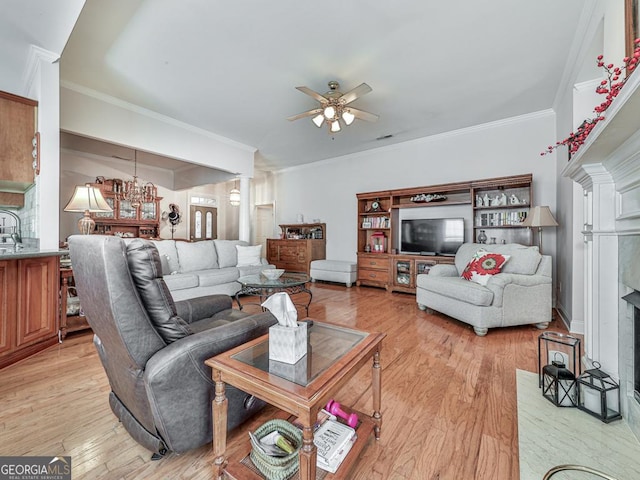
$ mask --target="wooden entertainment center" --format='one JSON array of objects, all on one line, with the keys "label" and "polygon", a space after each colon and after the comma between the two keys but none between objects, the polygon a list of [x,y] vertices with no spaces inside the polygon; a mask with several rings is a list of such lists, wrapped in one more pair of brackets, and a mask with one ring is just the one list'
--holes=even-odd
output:
[{"label": "wooden entertainment center", "polygon": [[473,238],[464,240],[480,243],[486,237],[485,243],[518,243],[531,246],[532,236],[530,229],[521,225],[533,203],[532,174],[512,176],[403,189],[358,193],[357,247],[358,267],[357,285],[381,287],[391,291],[415,293],[416,274],[427,273],[431,267],[439,263],[450,264],[454,262],[454,256],[403,254],[399,245],[400,225],[400,211],[404,209],[461,205],[468,205],[470,210],[468,217],[472,219]]}]

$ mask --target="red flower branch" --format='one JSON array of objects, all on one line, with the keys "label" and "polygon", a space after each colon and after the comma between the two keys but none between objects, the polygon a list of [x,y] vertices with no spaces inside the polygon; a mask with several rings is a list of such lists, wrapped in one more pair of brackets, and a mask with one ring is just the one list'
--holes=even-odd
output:
[{"label": "red flower branch", "polygon": [[545,155],[551,153],[560,146],[568,146],[570,155],[576,153],[586,140],[586,139],[597,123],[605,118],[603,114],[609,107],[614,99],[619,93],[631,74],[636,68],[640,62],[640,37],[634,41],[635,47],[633,56],[623,58],[623,67],[616,67],[612,64],[605,64],[603,60],[603,55],[597,56],[597,66],[603,68],[606,73],[606,78],[600,83],[596,89],[596,93],[606,95],[605,100],[599,105],[594,108],[595,118],[584,120],[575,132],[571,132],[568,137],[554,145],[548,146],[546,150],[540,154]]}]

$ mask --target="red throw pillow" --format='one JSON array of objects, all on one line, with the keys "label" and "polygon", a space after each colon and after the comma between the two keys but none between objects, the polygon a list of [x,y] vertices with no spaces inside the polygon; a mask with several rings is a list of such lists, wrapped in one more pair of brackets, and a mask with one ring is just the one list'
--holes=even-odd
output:
[{"label": "red throw pillow", "polygon": [[481,285],[486,285],[491,277],[496,274],[500,273],[502,267],[510,257],[509,255],[505,255],[489,252],[485,250],[480,250],[474,254],[474,255],[460,276],[467,280],[472,281]]}]

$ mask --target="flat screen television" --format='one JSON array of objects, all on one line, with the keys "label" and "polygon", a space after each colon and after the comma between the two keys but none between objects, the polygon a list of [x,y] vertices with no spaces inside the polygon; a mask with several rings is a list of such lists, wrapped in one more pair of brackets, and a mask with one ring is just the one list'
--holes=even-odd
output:
[{"label": "flat screen television", "polygon": [[440,218],[438,219],[403,219],[401,223],[400,244],[401,242],[401,253],[419,254],[426,255],[455,255],[458,249],[464,242],[464,218]]}]

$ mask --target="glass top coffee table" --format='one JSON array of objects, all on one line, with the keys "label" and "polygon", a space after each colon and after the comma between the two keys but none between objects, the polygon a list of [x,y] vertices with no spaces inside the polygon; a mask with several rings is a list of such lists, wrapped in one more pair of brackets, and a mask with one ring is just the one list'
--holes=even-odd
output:
[{"label": "glass top coffee table", "polygon": [[[303,446],[300,450],[300,468],[298,474],[300,480],[316,479],[316,448],[313,442],[314,425],[318,413],[351,378],[367,363],[372,362],[371,388],[373,413],[369,415],[357,411],[360,420],[356,442],[336,473],[329,477],[333,479],[347,479],[350,468],[354,465],[372,433],[379,439],[382,420],[381,413],[381,375],[380,352],[385,334],[359,331],[312,320],[309,330],[308,354],[295,364],[268,361],[268,334],[205,361],[206,365],[212,368],[212,378],[215,384],[215,397],[212,403],[214,465],[214,478],[257,479],[262,477],[255,475],[243,462],[250,447],[247,437],[245,449],[239,448],[231,459],[226,458],[227,413],[226,384],[231,385],[259,398],[293,416],[303,425]],[[340,407],[348,413],[353,411],[347,406]]]},{"label": "glass top coffee table", "polygon": [[309,296],[306,303],[293,303],[305,308],[307,317],[312,297],[312,292],[306,288],[306,284],[310,282],[310,276],[304,273],[284,272],[278,279],[269,279],[263,275],[258,274],[243,276],[236,280],[241,284],[241,289],[235,294],[235,299],[239,309],[242,310],[243,306],[240,301],[240,295],[259,296],[259,303],[244,303],[247,304],[260,305],[271,295],[278,292],[285,292],[291,295],[303,293]]}]

